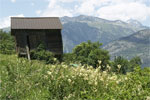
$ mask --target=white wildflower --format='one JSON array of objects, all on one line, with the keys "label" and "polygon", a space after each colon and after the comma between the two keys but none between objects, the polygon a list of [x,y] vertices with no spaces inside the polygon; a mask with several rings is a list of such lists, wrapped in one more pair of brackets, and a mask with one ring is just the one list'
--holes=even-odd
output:
[{"label": "white wildflower", "polygon": [[118,66],[117,64],[118,69],[122,68],[121,67],[120,63]]},{"label": "white wildflower", "polygon": [[95,83],[96,86],[98,84],[96,80]]},{"label": "white wildflower", "polygon": [[111,68],[107,63],[107,68],[110,72]]},{"label": "white wildflower", "polygon": [[98,60],[98,63],[101,64],[103,62],[100,60]]},{"label": "white wildflower", "polygon": [[71,79],[68,79],[68,82],[71,83]]},{"label": "white wildflower", "polygon": [[53,73],[49,71],[48,70],[47,74],[50,75]]},{"label": "white wildflower", "polygon": [[128,80],[127,76],[126,78],[125,76],[125,80]]},{"label": "white wildflower", "polygon": [[147,96],[146,100],[150,100],[150,96]]},{"label": "white wildflower", "polygon": [[103,74],[106,75],[107,73],[107,71],[103,71]]},{"label": "white wildflower", "polygon": [[100,79],[101,81],[105,81],[104,80],[101,76]]},{"label": "white wildflower", "polygon": [[56,59],[58,58],[54,58],[54,61],[58,60]]},{"label": "white wildflower", "polygon": [[116,75],[109,78],[111,80],[116,80],[117,78],[117,76]]}]

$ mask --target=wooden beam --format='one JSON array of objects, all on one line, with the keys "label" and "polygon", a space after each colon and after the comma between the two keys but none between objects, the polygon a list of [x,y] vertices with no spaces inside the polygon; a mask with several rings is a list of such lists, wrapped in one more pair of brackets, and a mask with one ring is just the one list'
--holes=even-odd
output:
[{"label": "wooden beam", "polygon": [[30,58],[30,54],[28,45],[26,45],[27,54],[28,60],[32,60]]}]

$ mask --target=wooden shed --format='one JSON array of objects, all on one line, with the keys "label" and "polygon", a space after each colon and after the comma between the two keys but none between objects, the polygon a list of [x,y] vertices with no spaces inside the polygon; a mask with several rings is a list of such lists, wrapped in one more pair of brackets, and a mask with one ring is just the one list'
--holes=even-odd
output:
[{"label": "wooden shed", "polygon": [[46,49],[52,52],[57,55],[61,55],[63,52],[63,48],[62,37],[61,33],[62,25],[58,17],[11,17],[11,36],[12,34],[15,38],[16,42],[16,50],[19,55],[27,55],[27,51],[26,47],[28,47],[30,51],[31,50],[37,48],[37,47],[40,43],[44,43],[46,45]]}]

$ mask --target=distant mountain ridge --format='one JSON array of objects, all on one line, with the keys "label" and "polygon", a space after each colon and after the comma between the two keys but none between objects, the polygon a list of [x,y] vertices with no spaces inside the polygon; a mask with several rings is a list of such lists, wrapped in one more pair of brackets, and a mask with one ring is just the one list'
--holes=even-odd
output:
[{"label": "distant mountain ridge", "polygon": [[[133,24],[121,21],[120,20],[112,21],[107,20],[96,17],[81,15],[80,16],[74,17],[67,17],[67,16],[60,18],[63,25],[62,35],[63,37],[64,48],[64,52],[71,52],[72,48],[76,45],[80,44],[80,43],[85,41],[90,40],[93,42],[95,41],[99,41],[105,45],[112,41],[113,41],[122,37],[128,36],[140,30],[146,29],[149,28],[138,24]],[[133,19],[132,22],[134,21]]]},{"label": "distant mountain ridge", "polygon": [[133,57],[138,56],[142,59],[143,65],[142,65],[143,67],[150,66],[150,29],[144,29],[146,30],[142,30],[135,33],[129,36],[121,38],[110,43],[105,46],[104,45],[104,49],[108,50],[112,58],[112,59],[116,56],[122,56],[128,59],[131,59]]},{"label": "distant mountain ridge", "polygon": [[127,23],[131,25],[135,25],[139,27],[143,26],[139,21],[131,19],[130,19],[126,21],[128,22]]},{"label": "distant mountain ridge", "polygon": [[2,30],[6,32],[10,32],[10,27],[6,27],[2,29]]}]

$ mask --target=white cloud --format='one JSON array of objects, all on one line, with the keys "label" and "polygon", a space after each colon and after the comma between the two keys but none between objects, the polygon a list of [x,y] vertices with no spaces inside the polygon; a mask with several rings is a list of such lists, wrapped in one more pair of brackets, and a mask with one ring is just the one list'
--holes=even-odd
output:
[{"label": "white cloud", "polygon": [[45,16],[48,17],[46,16],[53,17],[57,17],[68,16],[72,16],[72,11],[68,9],[66,9],[58,4],[58,0],[50,0],[48,5],[47,9],[44,10],[41,14],[41,16]]},{"label": "white cloud", "polygon": [[0,29],[3,28],[11,26],[10,25],[10,17],[24,17],[24,15],[22,14],[18,14],[20,15],[10,16],[0,19],[1,24],[0,22]]},{"label": "white cloud", "polygon": [[56,8],[54,9],[49,8],[44,11],[41,16],[50,17],[58,17],[67,16],[71,16],[69,17],[73,16],[71,12],[71,11],[68,10],[60,7],[61,6],[56,6],[58,7],[54,7]]},{"label": "white cloud", "polygon": [[16,0],[11,0],[12,3],[16,2]]},{"label": "white cloud", "polygon": [[124,21],[133,18],[131,19],[135,19],[141,21],[142,21],[146,20],[149,15],[150,17],[150,7],[146,6],[146,2],[148,2],[148,0],[86,0],[77,8],[75,9],[77,9],[77,13],[80,14],[92,15],[100,17],[106,19],[112,20],[116,20],[121,19],[119,20],[124,20]]},{"label": "white cloud", "polygon": [[[47,0],[49,4],[48,3],[48,7],[41,13],[41,16],[56,16],[60,17],[65,16],[73,16],[82,14],[87,15],[95,16],[100,17],[105,19],[114,20],[123,20],[125,21],[129,19],[135,19],[142,22],[146,20],[147,20],[148,16],[150,16],[150,6],[146,3],[150,3],[150,1],[148,0]],[[75,5],[73,6],[68,6],[70,5]]]},{"label": "white cloud", "polygon": [[36,14],[40,15],[38,14],[41,14],[41,10],[38,10],[37,9]]},{"label": "white cloud", "polygon": [[7,18],[0,19],[0,23],[1,21],[0,26],[0,30],[2,28],[9,27],[10,26],[10,22],[9,17],[5,17]]},{"label": "white cloud", "polygon": [[69,3],[74,2],[79,0],[59,0],[60,2]]},{"label": "white cloud", "polygon": [[77,13],[85,14],[88,15],[92,15],[94,12],[95,11],[94,6],[94,2],[93,2],[90,0],[88,1],[90,2],[83,2],[81,5],[81,6],[76,9]]},{"label": "white cloud", "polygon": [[147,19],[148,17],[149,15],[150,17],[150,7],[145,6],[144,4],[138,3],[121,3],[123,4],[119,4],[108,6],[103,7],[98,9],[97,12],[97,13],[99,17],[111,20],[117,20],[119,19],[125,21],[129,19],[135,19],[141,21],[143,21]]},{"label": "white cloud", "polygon": [[[65,3],[78,2],[83,1],[81,0],[54,0],[55,1]],[[45,1],[51,2],[52,0],[47,0]]]}]

